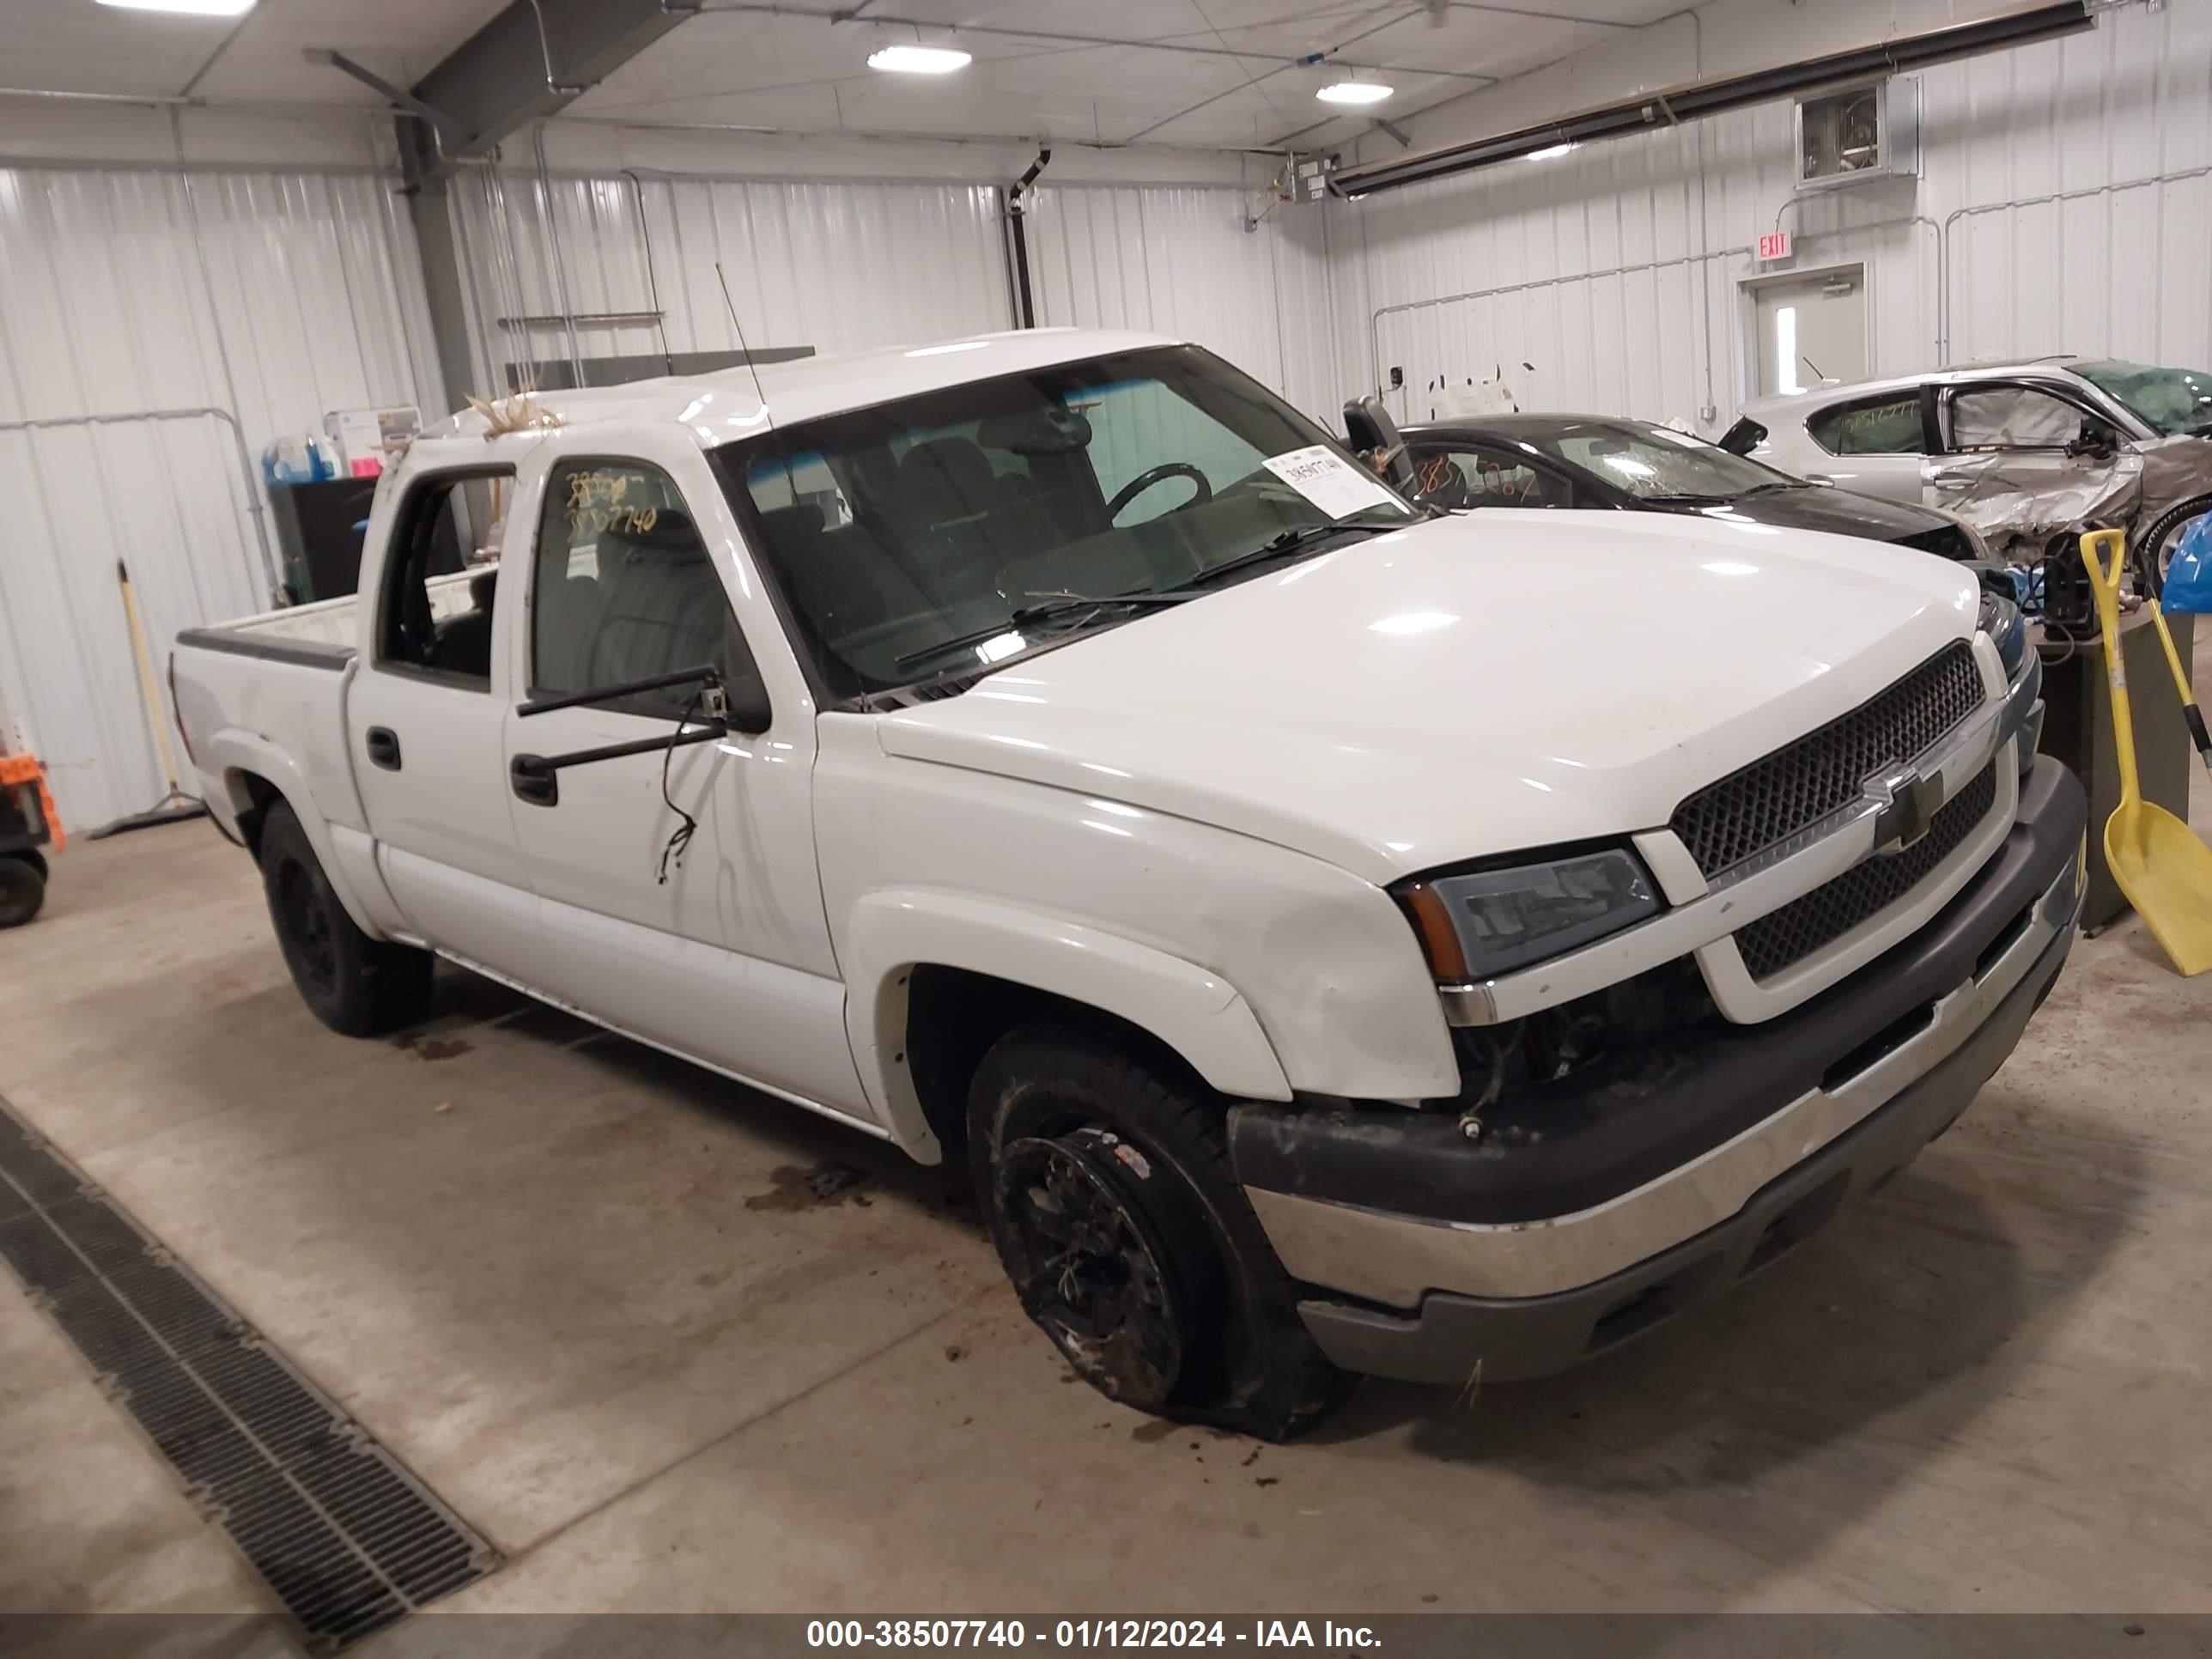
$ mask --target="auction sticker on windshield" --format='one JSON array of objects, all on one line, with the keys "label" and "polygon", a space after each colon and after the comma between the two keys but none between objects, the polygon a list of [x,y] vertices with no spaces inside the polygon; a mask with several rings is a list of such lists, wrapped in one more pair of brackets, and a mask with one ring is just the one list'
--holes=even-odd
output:
[{"label": "auction sticker on windshield", "polygon": [[1377,506],[1397,507],[1396,498],[1374,477],[1351,464],[1327,446],[1316,445],[1267,459],[1263,465],[1331,518],[1340,518]]}]

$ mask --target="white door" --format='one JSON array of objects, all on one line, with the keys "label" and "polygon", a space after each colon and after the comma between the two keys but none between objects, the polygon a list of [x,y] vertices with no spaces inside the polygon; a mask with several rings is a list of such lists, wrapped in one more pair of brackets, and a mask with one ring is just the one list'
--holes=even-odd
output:
[{"label": "white door", "polygon": [[[526,612],[510,623],[522,704],[711,665],[730,684],[733,702],[766,709],[708,741],[672,742],[701,732],[706,720],[694,684],[530,714],[509,709],[501,736],[522,859],[539,901],[547,950],[527,981],[636,1035],[769,1088],[850,1116],[871,1118],[844,1031],[843,998],[821,903],[811,820],[812,708],[763,596],[748,578],[734,523],[700,452],[649,429],[629,429],[617,453],[556,458],[533,482],[535,539]],[[628,743],[649,745],[643,752],[557,768],[513,769],[517,757],[554,757]],[[729,599],[733,590],[756,601],[743,624]],[[775,649],[766,678],[753,641]]]},{"label": "white door", "polygon": [[1868,371],[1864,282],[1859,267],[1823,275],[1761,283],[1754,290],[1754,326],[1759,392],[1763,395],[1799,392],[1827,382],[1849,382],[1864,379]]},{"label": "white door", "polygon": [[387,886],[411,928],[428,942],[501,973],[518,974],[541,952],[535,902],[520,869],[501,741],[506,713],[504,665],[495,651],[498,565],[480,561],[499,509],[494,496],[512,489],[511,468],[423,475],[395,507],[378,592],[359,596],[371,619],[368,646],[347,695],[351,763]]}]

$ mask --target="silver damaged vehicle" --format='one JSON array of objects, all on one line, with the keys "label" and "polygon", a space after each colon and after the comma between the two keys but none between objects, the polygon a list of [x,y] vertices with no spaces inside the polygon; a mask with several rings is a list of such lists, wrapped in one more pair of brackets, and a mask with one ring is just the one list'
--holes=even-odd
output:
[{"label": "silver damaged vehicle", "polygon": [[2088,521],[2124,528],[2138,556],[2140,585],[2156,593],[2185,527],[2212,507],[2212,373],[2115,360],[2056,356],[2028,362],[1970,366],[1762,398],[1746,404],[1722,447],[1803,477],[1952,512],[1971,522],[1998,555],[2022,562],[2038,557],[2051,536]]}]

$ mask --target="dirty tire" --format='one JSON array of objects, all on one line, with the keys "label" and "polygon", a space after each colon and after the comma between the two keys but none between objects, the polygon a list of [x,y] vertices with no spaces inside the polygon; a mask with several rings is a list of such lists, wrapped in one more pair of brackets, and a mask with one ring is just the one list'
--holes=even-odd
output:
[{"label": "dirty tire", "polygon": [[45,897],[46,880],[42,871],[28,859],[14,855],[0,857],[0,929],[28,924],[40,913]]},{"label": "dirty tire", "polygon": [[368,938],[347,915],[292,808],[280,801],[270,806],[260,836],[260,863],[272,921],[291,977],[311,1010],[325,1025],[343,1035],[374,1037],[420,1020],[431,996],[434,962],[427,951]]},{"label": "dirty tire", "polygon": [[1339,1404],[1354,1381],[1324,1358],[1297,1314],[1297,1295],[1227,1164],[1224,1101],[1165,1056],[1154,1057],[1106,1030],[1071,1024],[1019,1027],[1000,1040],[981,1060],[969,1091],[970,1164],[995,1246],[1027,1312],[1087,1382],[1118,1402],[1171,1419],[1206,1423],[1274,1441],[1293,1435]]},{"label": "dirty tire", "polygon": [[2205,495],[2180,503],[2153,521],[2137,539],[2140,578],[2148,598],[2160,598],[2172,550],[2165,544],[2191,520],[2212,512],[2212,495]]}]

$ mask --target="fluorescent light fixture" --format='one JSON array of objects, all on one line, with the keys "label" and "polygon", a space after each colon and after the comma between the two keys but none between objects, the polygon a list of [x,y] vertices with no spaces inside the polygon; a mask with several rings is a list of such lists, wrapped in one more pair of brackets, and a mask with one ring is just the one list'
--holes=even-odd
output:
[{"label": "fluorescent light fixture", "polygon": [[1320,100],[1342,105],[1360,106],[1374,104],[1390,98],[1395,89],[1391,86],[1376,82],[1344,81],[1332,83],[1320,88],[1316,94]]},{"label": "fluorescent light fixture", "polygon": [[994,343],[981,338],[942,343],[911,349],[903,354],[909,358],[923,357],[987,348]]},{"label": "fluorescent light fixture", "polygon": [[1525,158],[1533,161],[1555,158],[1566,155],[1580,148],[1579,142],[1571,141],[1559,143],[1528,152]]},{"label": "fluorescent light fixture", "polygon": [[866,61],[871,68],[884,71],[927,75],[941,75],[953,72],[969,65],[973,55],[959,48],[903,43],[884,46],[870,54]]},{"label": "fluorescent light fixture", "polygon": [[97,3],[122,9],[216,17],[238,16],[251,9],[256,0],[97,0]]}]

